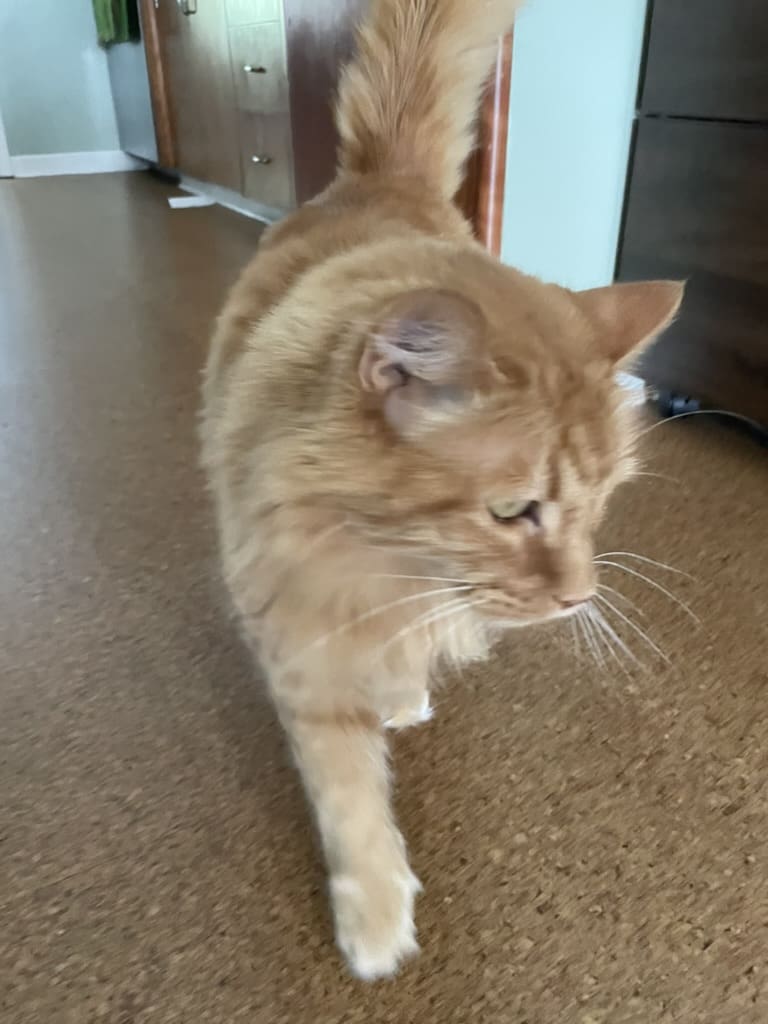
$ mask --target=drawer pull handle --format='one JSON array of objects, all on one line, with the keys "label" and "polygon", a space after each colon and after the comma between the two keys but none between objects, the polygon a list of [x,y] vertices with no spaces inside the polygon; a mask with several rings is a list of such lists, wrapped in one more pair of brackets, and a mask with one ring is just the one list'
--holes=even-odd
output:
[{"label": "drawer pull handle", "polygon": [[245,64],[243,67],[243,71],[247,73],[262,74],[267,74],[267,69],[262,66],[257,66],[249,64]]},{"label": "drawer pull handle", "polygon": [[272,157],[265,155],[254,155],[251,159],[254,164],[266,165],[272,163]]}]

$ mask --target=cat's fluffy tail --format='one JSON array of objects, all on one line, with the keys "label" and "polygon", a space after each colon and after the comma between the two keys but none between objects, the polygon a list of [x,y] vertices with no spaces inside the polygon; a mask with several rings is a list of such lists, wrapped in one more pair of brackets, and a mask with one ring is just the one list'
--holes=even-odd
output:
[{"label": "cat's fluffy tail", "polygon": [[497,41],[510,27],[523,0],[370,0],[368,12],[357,31],[357,55],[342,73],[336,119],[341,137],[340,163],[343,170],[361,173],[382,172],[416,175],[447,198],[452,198],[460,185],[462,169],[474,143],[474,125],[481,94],[497,50]]}]

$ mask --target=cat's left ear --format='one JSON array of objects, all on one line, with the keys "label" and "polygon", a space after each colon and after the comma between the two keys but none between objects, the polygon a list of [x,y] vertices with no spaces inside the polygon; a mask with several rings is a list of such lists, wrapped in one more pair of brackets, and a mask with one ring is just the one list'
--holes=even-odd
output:
[{"label": "cat's left ear", "polygon": [[387,421],[402,435],[414,435],[451,411],[458,411],[481,380],[484,361],[477,355],[485,324],[481,312],[472,302],[454,292],[424,288],[401,295],[383,311],[377,327],[372,331],[363,350],[359,366],[360,381],[364,389],[380,401]]},{"label": "cat's left ear", "polygon": [[605,357],[617,366],[637,355],[670,325],[678,311],[684,294],[685,283],[672,281],[654,281],[650,282],[625,283],[574,293],[582,310],[598,325],[598,340]]}]

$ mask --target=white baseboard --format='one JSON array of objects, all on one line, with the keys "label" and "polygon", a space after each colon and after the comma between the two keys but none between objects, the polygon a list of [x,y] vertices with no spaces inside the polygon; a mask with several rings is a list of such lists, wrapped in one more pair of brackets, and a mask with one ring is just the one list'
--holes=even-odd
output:
[{"label": "white baseboard", "polygon": [[148,165],[143,161],[132,157],[120,150],[110,150],[12,156],[10,160],[12,174],[17,177],[28,177],[89,174],[139,170],[145,169]]}]

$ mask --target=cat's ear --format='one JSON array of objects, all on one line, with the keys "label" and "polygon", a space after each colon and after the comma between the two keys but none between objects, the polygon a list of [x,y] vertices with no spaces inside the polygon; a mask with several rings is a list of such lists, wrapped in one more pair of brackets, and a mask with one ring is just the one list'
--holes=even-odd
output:
[{"label": "cat's ear", "polygon": [[483,331],[484,320],[480,311],[474,304],[457,293],[434,289],[425,289],[404,294],[390,304],[367,340],[359,364],[360,381],[365,390],[381,397],[387,419],[401,432],[412,432],[441,410],[458,406],[473,388],[479,339]]},{"label": "cat's ear", "polygon": [[681,304],[685,287],[684,283],[672,281],[653,281],[636,283],[623,283],[576,293],[576,297],[582,309],[598,327],[598,339],[604,356],[614,364],[619,365],[637,355],[657,337],[673,320]]}]

